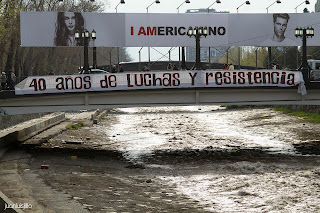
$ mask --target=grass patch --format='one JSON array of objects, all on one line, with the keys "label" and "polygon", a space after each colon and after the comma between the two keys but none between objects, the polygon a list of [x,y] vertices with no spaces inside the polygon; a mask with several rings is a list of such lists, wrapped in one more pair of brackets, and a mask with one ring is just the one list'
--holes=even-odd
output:
[{"label": "grass patch", "polygon": [[79,128],[77,125],[73,124],[74,125],[68,125],[66,128],[70,130],[75,130]]},{"label": "grass patch", "polygon": [[85,126],[83,122],[79,122],[78,125],[80,127],[84,127]]},{"label": "grass patch", "polygon": [[236,109],[249,108],[253,108],[257,106],[254,105],[221,105],[221,107],[225,107],[227,109]]},{"label": "grass patch", "polygon": [[300,110],[293,110],[286,107],[277,107],[276,106],[275,111],[279,111],[291,116],[299,117],[308,122],[315,123],[320,123],[320,114],[317,113],[307,112]]},{"label": "grass patch", "polygon": [[69,125],[65,128],[72,130],[76,130],[80,128],[80,127],[84,127],[85,126],[83,122],[78,122],[80,123]]}]

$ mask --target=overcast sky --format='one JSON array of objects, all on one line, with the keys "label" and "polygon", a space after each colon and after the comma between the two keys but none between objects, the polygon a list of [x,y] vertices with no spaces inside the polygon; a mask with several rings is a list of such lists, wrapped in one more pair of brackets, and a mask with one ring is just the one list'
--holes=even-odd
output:
[{"label": "overcast sky", "polygon": [[[297,13],[302,13],[304,8],[307,8],[310,12],[314,12],[317,0],[309,0],[311,4],[306,5],[304,0],[281,0],[281,4],[275,3],[275,0],[250,0],[250,5],[243,4],[239,9],[239,13],[265,13],[267,12],[266,8],[269,7],[268,12],[271,13],[285,12],[288,13],[294,13],[296,12],[295,8],[300,5],[297,9]],[[178,12],[177,8],[180,4],[179,12],[182,13],[186,12],[186,10],[191,9],[208,8],[216,0],[190,0],[189,4],[186,3],[182,4],[185,0],[160,0],[160,4],[154,4],[149,7],[149,13],[176,13]],[[118,13],[145,13],[147,12],[146,8],[156,0],[125,0],[125,4],[121,4],[117,7]],[[219,11],[228,11],[231,13],[237,13],[237,8],[246,1],[244,0],[221,0],[220,4],[216,3],[211,7]],[[163,54],[167,53],[170,48],[156,48],[156,50],[151,49],[151,60],[158,60],[161,56],[157,51],[163,52]],[[115,8],[120,1],[121,0],[109,0],[109,4],[104,11],[107,13],[114,13],[116,12]],[[138,52],[140,48],[126,48],[134,61],[138,61],[139,57]],[[147,48],[142,49],[142,61],[147,61],[148,57]],[[178,52],[176,48],[171,54],[172,60],[178,60]],[[273,4],[272,6],[269,5]]]}]

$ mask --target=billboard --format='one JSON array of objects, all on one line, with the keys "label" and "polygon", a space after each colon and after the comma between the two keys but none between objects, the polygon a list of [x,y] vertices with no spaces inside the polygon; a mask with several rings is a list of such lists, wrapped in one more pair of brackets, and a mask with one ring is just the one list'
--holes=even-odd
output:
[{"label": "billboard", "polygon": [[208,28],[208,36],[201,38],[201,47],[250,46],[302,46],[302,38],[295,38],[294,31],[297,27],[314,27],[316,37],[308,38],[307,46],[320,46],[320,26],[317,24],[320,19],[320,13],[265,14],[196,14],[130,13],[91,13],[85,12],[81,13],[75,12],[21,12],[21,46],[43,47],[66,46],[82,46],[81,42],[74,39],[74,32],[77,30],[81,32],[86,29],[90,32],[94,29],[97,34],[96,40],[90,41],[89,46],[106,47],[165,47],[180,46],[191,47],[195,46],[195,40],[187,35],[188,28],[200,26]]}]

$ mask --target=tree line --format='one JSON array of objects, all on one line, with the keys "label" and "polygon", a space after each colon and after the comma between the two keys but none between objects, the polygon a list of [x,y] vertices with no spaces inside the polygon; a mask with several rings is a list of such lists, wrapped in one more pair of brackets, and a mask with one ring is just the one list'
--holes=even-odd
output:
[{"label": "tree line", "polygon": [[[106,6],[107,2],[103,3],[98,1],[92,2],[88,0],[65,0],[61,2],[57,0],[0,0],[0,45],[1,49],[0,54],[0,71],[4,71],[8,73],[11,69],[18,77],[22,77],[34,75],[47,75],[51,69],[57,74],[71,74],[76,73],[79,67],[83,65],[83,47],[74,47],[70,48],[64,47],[20,47],[20,11],[54,11],[85,12],[102,12]],[[102,65],[117,64],[118,62],[117,48],[107,47],[97,47],[97,66]],[[130,59],[124,48],[120,48],[119,55],[120,61],[129,61]],[[93,52],[92,48],[89,48],[89,64],[92,65],[94,60],[92,58]]]},{"label": "tree line", "polygon": [[[269,59],[267,47],[243,47],[241,53],[241,65],[252,66],[256,66],[259,68],[268,68],[268,63],[273,64],[277,64],[281,69],[294,70],[300,67],[301,63],[302,55],[302,47],[271,47],[271,58]],[[231,63],[237,65],[238,63],[239,47],[230,47],[217,62],[224,63]],[[320,47],[307,47],[307,59],[320,59]]]}]

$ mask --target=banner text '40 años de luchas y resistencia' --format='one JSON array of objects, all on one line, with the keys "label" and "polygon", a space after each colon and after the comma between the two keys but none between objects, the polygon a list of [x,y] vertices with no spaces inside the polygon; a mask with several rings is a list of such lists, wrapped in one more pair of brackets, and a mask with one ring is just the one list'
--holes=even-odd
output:
[{"label": "banner text '40 a\u00f1os de luchas y resistencia'", "polygon": [[[235,71],[228,70],[214,71],[178,71],[156,72],[140,72],[100,74],[65,75],[57,76],[31,76],[26,79],[17,85],[15,91],[16,95],[31,94],[58,93],[75,92],[100,91],[130,90],[147,89],[187,88],[202,88],[225,87],[292,87],[298,85],[304,88],[304,80],[301,72],[274,70]],[[297,92],[305,93],[304,89]]]}]

